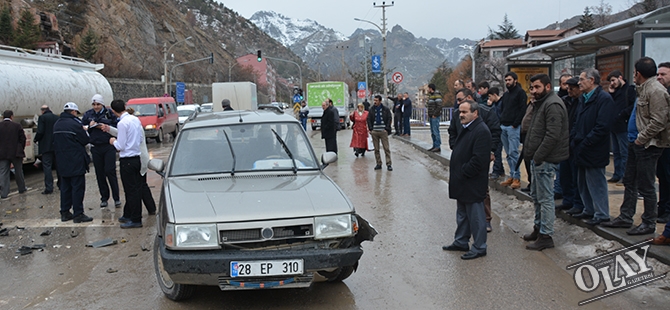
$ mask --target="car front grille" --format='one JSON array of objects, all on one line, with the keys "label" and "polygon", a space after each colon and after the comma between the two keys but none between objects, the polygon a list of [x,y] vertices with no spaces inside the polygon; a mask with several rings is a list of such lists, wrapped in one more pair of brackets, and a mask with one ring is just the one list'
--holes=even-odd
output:
[{"label": "car front grille", "polygon": [[313,236],[313,225],[309,224],[304,225],[296,225],[288,226],[272,227],[273,234],[271,238],[263,238],[262,232],[263,228],[262,228],[227,230],[221,230],[220,233],[222,243],[252,242],[272,240],[277,240],[295,238],[308,238]]}]

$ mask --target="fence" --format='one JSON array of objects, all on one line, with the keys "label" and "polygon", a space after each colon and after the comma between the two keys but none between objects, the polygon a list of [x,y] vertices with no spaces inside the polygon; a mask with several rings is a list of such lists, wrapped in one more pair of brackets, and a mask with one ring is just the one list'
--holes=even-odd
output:
[{"label": "fence", "polygon": [[[419,124],[419,126],[429,126],[429,122],[427,112],[427,108],[412,108],[411,124]],[[453,107],[444,107],[442,111],[440,118],[440,123],[450,122],[452,114]]]}]

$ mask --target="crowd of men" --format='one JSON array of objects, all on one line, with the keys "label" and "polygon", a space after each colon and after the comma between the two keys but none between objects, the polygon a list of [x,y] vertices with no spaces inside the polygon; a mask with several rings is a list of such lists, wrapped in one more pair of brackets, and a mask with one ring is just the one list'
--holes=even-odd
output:
[{"label": "crowd of men", "polygon": [[[127,111],[123,100],[113,100],[109,107],[105,107],[103,97],[96,93],[91,100],[92,108],[84,113],[82,117],[78,105],[73,102],[65,103],[61,115],[55,115],[47,105],[42,106],[34,142],[37,143],[44,174],[44,189],[41,193],[49,196],[54,190],[53,167],[57,174],[57,185],[60,191],[60,209],[61,221],[66,222],[71,220],[75,223],[90,222],[94,219],[85,214],[83,203],[86,186],[85,175],[89,170],[90,163],[93,162],[98,188],[101,198],[100,207],[107,208],[109,198],[113,199],[115,207],[120,208],[122,204],[116,171],[117,167],[116,160],[118,153],[120,165],[120,174],[126,201],[122,216],[118,219],[121,228],[142,228],[141,206],[143,201],[150,215],[156,214],[155,202],[146,183],[146,169],[149,158],[145,142],[144,130],[139,119]],[[7,198],[9,187],[9,172],[10,164],[14,166],[19,193],[26,191],[22,169],[26,137],[20,124],[13,122],[13,112],[9,110],[3,112],[4,121],[0,123],[0,145],[4,145],[0,153],[0,193],[2,198]],[[90,154],[86,147],[90,146]]]}]

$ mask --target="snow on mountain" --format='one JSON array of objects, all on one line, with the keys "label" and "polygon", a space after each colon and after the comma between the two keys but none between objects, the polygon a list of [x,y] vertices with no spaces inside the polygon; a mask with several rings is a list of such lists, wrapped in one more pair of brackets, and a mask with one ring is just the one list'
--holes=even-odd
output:
[{"label": "snow on mountain", "polygon": [[[250,19],[256,26],[281,43],[286,47],[290,47],[299,41],[316,34],[321,33],[316,39],[321,40],[333,40],[342,41],[348,39],[345,35],[327,28],[312,20],[308,19],[303,20],[290,18],[278,13],[270,11],[257,11]],[[323,34],[327,34],[325,37]]]}]

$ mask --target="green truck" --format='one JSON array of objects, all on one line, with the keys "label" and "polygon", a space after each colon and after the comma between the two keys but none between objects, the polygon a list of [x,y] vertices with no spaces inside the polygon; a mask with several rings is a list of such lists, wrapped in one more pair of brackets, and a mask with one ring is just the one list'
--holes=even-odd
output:
[{"label": "green truck", "polygon": [[313,131],[320,127],[323,110],[321,104],[329,97],[333,102],[334,107],[338,109],[340,127],[343,129],[350,127],[349,113],[348,109],[350,97],[347,84],[343,82],[331,81],[308,83],[306,97],[309,108],[308,118]]}]

